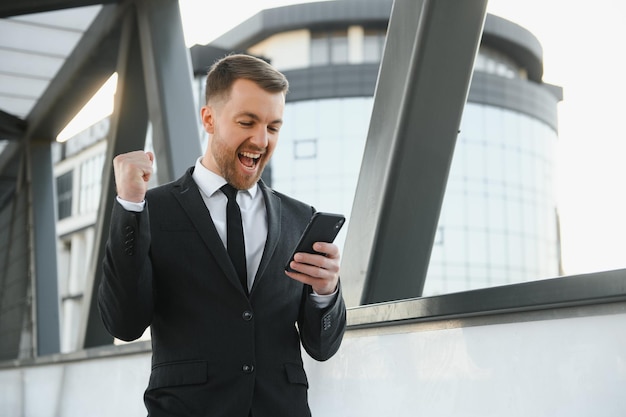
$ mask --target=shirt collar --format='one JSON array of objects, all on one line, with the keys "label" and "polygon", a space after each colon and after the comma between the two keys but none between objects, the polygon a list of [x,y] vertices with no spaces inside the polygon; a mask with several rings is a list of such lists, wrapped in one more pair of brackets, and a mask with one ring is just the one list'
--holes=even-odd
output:
[{"label": "shirt collar", "polygon": [[[202,157],[197,159],[192,177],[201,191],[208,197],[212,196],[215,192],[221,190],[219,189],[228,182],[225,179],[219,175],[211,171],[201,164]],[[254,199],[258,190],[258,183],[255,183],[250,189],[242,191],[247,191],[250,197]]]}]

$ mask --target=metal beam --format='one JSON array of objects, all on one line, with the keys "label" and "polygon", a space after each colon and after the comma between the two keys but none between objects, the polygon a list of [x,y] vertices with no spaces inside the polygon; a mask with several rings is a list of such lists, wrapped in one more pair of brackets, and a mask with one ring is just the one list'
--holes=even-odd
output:
[{"label": "metal beam", "polygon": [[4,1],[0,3],[0,18],[36,13],[54,11],[63,9],[88,6],[101,4],[118,2],[120,0],[21,0],[19,1]]},{"label": "metal beam", "polygon": [[19,166],[21,160],[23,156],[24,148],[25,148],[24,144],[19,142],[14,141],[10,141],[6,143],[4,148],[0,154],[0,174],[5,177],[12,177],[17,176],[17,171],[16,167]]},{"label": "metal beam", "polygon": [[32,257],[34,270],[35,294],[36,339],[37,355],[41,356],[60,352],[60,324],[59,315],[60,305],[58,291],[56,222],[57,218],[56,201],[51,151],[51,143],[32,143],[28,146],[31,197],[30,208],[32,212]]},{"label": "metal beam", "polygon": [[16,162],[16,166],[11,169],[16,178],[11,180],[8,186],[2,184],[2,191],[4,195],[0,196],[0,264],[0,335],[0,358],[9,359],[34,356],[34,345],[33,328],[24,323],[30,324],[35,310],[32,305],[32,287],[31,258],[33,254],[31,247],[30,213],[28,202],[30,198],[29,189],[24,180],[26,172],[24,165],[26,159],[21,151],[20,156]]},{"label": "metal beam", "polygon": [[194,102],[192,86],[193,74],[189,52],[185,44],[179,7],[177,0],[137,0],[141,46],[148,102],[149,116],[153,130],[153,143],[157,165],[158,183],[168,182],[183,174],[201,154],[199,130],[199,114]]},{"label": "metal beam", "polygon": [[0,139],[4,139],[13,140],[20,139],[24,134],[26,130],[27,123],[22,119],[4,111],[0,110]]},{"label": "metal beam", "polygon": [[343,256],[344,293],[349,306],[396,300],[421,296],[461,117],[468,93],[474,60],[481,36],[487,0],[396,0],[393,6],[376,90],[372,115]]},{"label": "metal beam", "polygon": [[28,126],[26,136],[38,140],[45,139],[54,141],[59,133],[94,95],[115,70],[115,64],[119,42],[120,20],[128,5],[108,5],[103,7],[89,28],[84,34],[70,56],[65,61],[63,65],[44,93],[33,108],[27,118]]},{"label": "metal beam", "polygon": [[112,165],[113,158],[118,154],[144,148],[148,122],[147,103],[136,16],[134,10],[126,16],[122,34],[117,67],[118,77],[113,114],[111,120],[107,151],[103,169],[101,194],[96,227],[95,243],[83,299],[82,325],[78,337],[78,350],[95,346],[110,344],[113,339],[103,326],[97,306],[97,291],[102,278],[102,269],[101,264],[104,254],[112,210],[116,193]]},{"label": "metal beam", "polygon": [[153,139],[158,166],[157,173],[159,182],[168,181],[181,174],[191,165],[200,154],[198,123],[192,90],[192,76],[190,59],[184,40],[177,0],[143,1],[139,0],[136,9],[130,10],[126,16],[120,42],[117,68],[118,83],[103,174],[101,201],[99,209],[94,252],[86,285],[83,306],[84,321],[78,337],[79,349],[112,343],[112,338],[103,327],[97,306],[97,291],[102,278],[101,261],[103,259],[111,212],[116,194],[112,169],[112,160],[117,154],[144,148],[148,121],[153,123]]}]

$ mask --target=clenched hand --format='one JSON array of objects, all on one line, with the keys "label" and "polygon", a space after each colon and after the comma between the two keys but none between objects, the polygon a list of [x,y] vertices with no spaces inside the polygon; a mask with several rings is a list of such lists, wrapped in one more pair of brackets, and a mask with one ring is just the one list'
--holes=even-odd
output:
[{"label": "clenched hand", "polygon": [[120,198],[127,201],[138,203],[143,201],[148,187],[148,182],[153,172],[153,166],[154,156],[153,152],[136,151],[118,155],[114,158],[113,162],[117,193]]}]

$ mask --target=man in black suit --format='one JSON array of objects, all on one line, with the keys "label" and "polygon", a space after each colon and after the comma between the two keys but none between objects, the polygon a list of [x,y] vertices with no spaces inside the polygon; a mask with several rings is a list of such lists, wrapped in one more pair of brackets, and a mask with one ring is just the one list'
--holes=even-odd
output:
[{"label": "man in black suit", "polygon": [[[206,104],[201,111],[202,124],[210,136],[205,154],[177,181],[147,190],[154,156],[149,152],[138,151],[116,156],[114,164],[117,193],[103,267],[105,274],[98,293],[99,310],[108,332],[126,342],[140,337],[149,325],[152,336],[152,371],[144,400],[150,416],[297,417],[310,415],[307,399],[308,383],[301,356],[301,344],[311,357],[322,362],[337,353],[345,330],[345,307],[339,283],[339,250],[335,244],[319,242],[313,248],[321,254],[299,253],[291,264],[292,273],[284,270],[291,251],[315,210],[310,206],[272,190],[259,179],[277,143],[288,87],[286,77],[262,60],[245,55],[230,55],[215,63],[207,75]],[[239,261],[231,261],[230,221],[227,217],[227,183],[234,187],[244,233],[245,260],[242,274],[238,274]]]}]

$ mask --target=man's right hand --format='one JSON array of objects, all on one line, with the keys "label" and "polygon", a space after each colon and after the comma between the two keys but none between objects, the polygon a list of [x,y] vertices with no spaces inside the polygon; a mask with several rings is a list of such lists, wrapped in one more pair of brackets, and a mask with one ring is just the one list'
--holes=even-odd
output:
[{"label": "man's right hand", "polygon": [[148,182],[153,172],[153,166],[154,156],[153,152],[136,151],[118,155],[114,158],[113,162],[117,193],[118,197],[126,201],[138,203],[144,201],[145,196],[148,186]]}]

